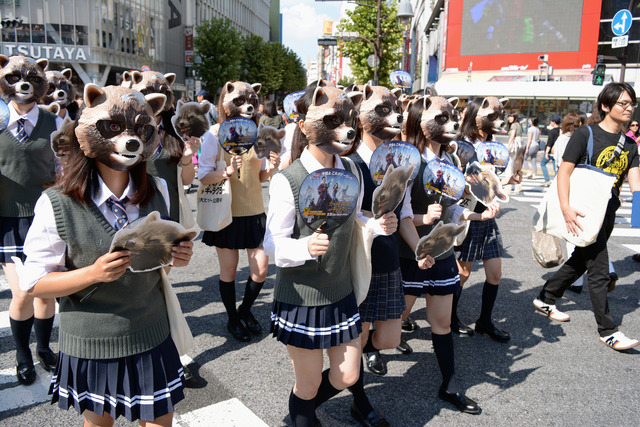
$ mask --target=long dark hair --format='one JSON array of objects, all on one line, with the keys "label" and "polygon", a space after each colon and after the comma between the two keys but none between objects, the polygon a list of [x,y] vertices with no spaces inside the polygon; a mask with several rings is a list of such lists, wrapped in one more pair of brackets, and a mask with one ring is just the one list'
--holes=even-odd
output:
[{"label": "long dark hair", "polygon": [[[64,173],[58,175],[56,182],[57,187],[64,194],[82,204],[87,204],[92,203],[92,196],[98,193],[99,188],[98,171],[95,159],[87,157],[81,149],[77,141],[74,137],[69,150],[69,157],[67,162],[64,167]],[[146,162],[141,162],[132,168],[129,172],[136,192],[131,199],[131,203],[136,204],[145,205],[150,202],[156,192],[156,188],[153,182],[153,178],[147,174],[146,167]]]},{"label": "long dark hair", "polygon": [[292,139],[291,150],[291,160],[292,162],[299,158],[304,148],[308,146],[308,141],[306,137],[302,132],[298,123],[305,120],[309,105],[311,104],[315,90],[317,86],[317,82],[315,82],[306,87],[306,92],[297,100],[296,108],[299,115],[299,119]]},{"label": "long dark hair", "polygon": [[427,139],[424,134],[421,127],[421,120],[424,109],[424,98],[422,97],[415,100],[408,105],[407,110],[408,113],[406,122],[405,131],[407,142],[415,146],[421,154],[423,152],[427,142]]},{"label": "long dark hair", "polygon": [[162,140],[163,146],[163,150],[167,150],[170,157],[169,163],[173,164],[177,164],[181,159],[184,151],[185,145],[184,141],[178,136],[170,119],[175,115],[175,108],[172,106],[171,110],[161,112],[162,124],[166,136]]},{"label": "long dark hair", "polygon": [[[476,140],[483,139],[482,135],[481,135],[476,121],[478,112],[483,102],[483,98],[477,98],[472,101],[467,103],[463,120],[458,134],[458,138],[467,140],[474,143]],[[487,140],[491,139],[489,136]]]}]

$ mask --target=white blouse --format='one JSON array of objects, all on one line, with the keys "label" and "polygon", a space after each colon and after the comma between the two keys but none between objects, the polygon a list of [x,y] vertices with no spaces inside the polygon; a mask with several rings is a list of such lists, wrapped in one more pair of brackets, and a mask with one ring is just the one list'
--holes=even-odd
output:
[{"label": "white blouse", "polygon": [[[65,262],[66,244],[60,237],[57,231],[53,209],[50,200],[46,194],[42,194],[38,200],[34,210],[35,216],[25,239],[24,252],[27,258],[24,264],[17,262],[16,266],[20,279],[20,289],[28,291],[46,274],[53,272],[66,271]],[[130,199],[135,193],[131,179],[121,197],[115,196],[98,175],[99,185],[99,190],[92,198],[92,200],[110,225],[114,226],[117,219],[105,202],[112,197],[120,199],[127,195]],[[170,208],[170,201],[166,182],[162,179],[155,176],[154,180],[166,203],[168,211]],[[130,223],[139,217],[139,206],[127,201],[126,206],[127,215]]]}]

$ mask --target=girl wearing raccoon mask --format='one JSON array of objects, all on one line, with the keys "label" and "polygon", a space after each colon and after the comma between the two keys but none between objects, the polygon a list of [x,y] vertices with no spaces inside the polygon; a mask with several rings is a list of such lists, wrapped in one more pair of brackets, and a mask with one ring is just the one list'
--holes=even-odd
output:
[{"label": "girl wearing raccoon mask", "polygon": [[451,319],[453,296],[459,291],[460,281],[453,248],[436,258],[429,257],[417,262],[415,250],[421,237],[430,233],[434,225],[442,219],[452,223],[468,220],[490,220],[499,212],[499,206],[492,206],[482,214],[475,213],[456,204],[446,207],[441,206],[437,199],[426,195],[423,183],[423,173],[428,161],[443,159],[452,164],[456,164],[451,155],[447,153],[448,138],[441,139],[443,135],[437,136],[438,141],[430,139],[434,124],[442,115],[436,116],[435,121],[428,113],[423,115],[433,105],[442,104],[441,111],[447,111],[451,105],[443,98],[429,97],[413,101],[408,107],[406,126],[407,141],[418,148],[422,155],[420,169],[414,182],[407,187],[404,203],[409,203],[413,211],[412,215],[401,218],[399,230],[403,240],[400,245],[400,264],[407,306],[403,315],[403,320],[407,318],[417,297],[424,294],[426,299],[427,318],[432,330],[433,345],[443,379],[438,395],[440,399],[453,404],[462,412],[477,414],[481,411],[476,402],[466,396],[458,386],[455,375],[454,349],[451,331]]},{"label": "girl wearing raccoon mask", "polygon": [[[224,158],[228,166],[221,170],[216,170],[216,162],[221,149],[216,134],[208,131],[202,142],[198,173],[202,185],[214,184],[226,179],[230,179],[232,198],[232,224],[217,232],[204,231],[202,242],[216,248],[220,267],[219,284],[220,295],[228,316],[227,330],[236,339],[242,342],[251,341],[251,335],[259,336],[262,332],[262,328],[250,310],[261,290],[266,279],[269,261],[263,250],[263,242],[266,218],[262,196],[262,183],[269,179],[278,168],[281,158],[272,151],[268,160],[258,159],[253,148],[244,154],[232,156],[225,152],[220,153]],[[220,124],[229,118],[242,116],[257,121],[255,114],[260,84],[250,85],[244,82],[227,82],[224,87],[220,96],[218,123]],[[239,307],[236,307],[235,281],[240,249],[246,249],[249,261],[250,274],[247,280],[243,300]],[[238,175],[240,168],[242,173]]]},{"label": "girl wearing raccoon mask", "polygon": [[[500,342],[509,341],[510,335],[493,324],[492,313],[498,291],[498,287],[501,277],[501,258],[503,251],[502,239],[496,220],[492,218],[487,221],[471,221],[467,234],[462,245],[455,248],[459,253],[457,261],[460,277],[460,288],[453,298],[453,306],[451,319],[453,331],[458,334],[473,335],[473,330],[459,320],[457,313],[457,308],[463,287],[471,273],[474,261],[482,260],[486,278],[483,286],[481,310],[480,316],[475,325],[475,332],[483,333]],[[480,129],[477,123],[478,112],[485,100],[479,97],[467,105],[459,137],[475,145],[492,139],[492,135]],[[521,174],[514,178],[510,172],[503,180],[503,184],[518,184],[521,179]],[[473,211],[480,213],[490,209],[478,201]],[[473,163],[475,156],[468,163]]]},{"label": "girl wearing raccoon mask", "polygon": [[[362,180],[355,214],[339,227],[325,233],[320,230],[312,231],[304,223],[296,208],[296,190],[309,173],[324,168],[346,169],[359,177],[358,167],[350,160],[337,155],[355,139],[355,124],[345,121],[356,114],[352,101],[359,102],[362,94],[354,91],[348,95],[334,87],[311,88],[302,98],[302,115],[294,139],[294,147],[304,147],[299,155],[292,155],[294,163],[272,178],[264,250],[273,258],[278,270],[274,290],[274,301],[271,315],[273,336],[286,346],[293,365],[295,382],[288,402],[293,426],[314,426],[316,408],[345,388],[354,384],[359,377],[361,356],[361,323],[350,277],[349,252],[355,217],[365,222],[374,235],[389,234],[396,230],[396,220],[366,218],[361,211],[363,188]],[[323,372],[323,349],[327,352],[331,367]],[[318,264],[318,256],[322,256],[322,262]],[[332,129],[327,131],[327,122]],[[327,140],[328,133],[334,135]]]},{"label": "girl wearing raccoon mask", "polygon": [[[52,401],[63,409],[75,408],[84,418],[85,426],[112,426],[116,418],[123,414],[130,421],[140,420],[141,425],[171,426],[175,404],[184,398],[182,366],[176,346],[171,338],[160,270],[138,273],[128,272],[130,251],[124,250],[109,252],[110,245],[117,230],[138,218],[155,211],[168,216],[168,194],[165,181],[146,174],[146,162],[157,144],[157,130],[154,117],[164,104],[165,96],[156,94],[146,96],[127,88],[111,86],[103,88],[90,84],[85,87],[85,104],[76,129],[77,143],[72,144],[66,169],[55,187],[48,188],[36,203],[34,223],[25,243],[26,262],[21,272],[21,288],[33,296],[60,298],[59,360],[51,384]],[[172,247],[173,267],[187,266],[191,258],[193,243],[189,241]]]}]

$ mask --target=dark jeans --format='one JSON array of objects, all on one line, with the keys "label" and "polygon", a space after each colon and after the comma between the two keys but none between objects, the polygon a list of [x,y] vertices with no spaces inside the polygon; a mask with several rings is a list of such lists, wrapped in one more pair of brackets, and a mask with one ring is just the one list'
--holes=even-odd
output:
[{"label": "dark jeans", "polygon": [[584,274],[585,269],[588,273],[588,284],[591,302],[599,333],[601,337],[609,336],[618,330],[617,326],[609,309],[607,295],[607,289],[610,281],[609,274],[607,243],[613,229],[615,220],[615,213],[620,205],[619,198],[613,197],[609,201],[603,224],[595,242],[585,247],[576,247],[572,255],[563,265],[545,284],[539,296],[541,300],[547,304],[553,305],[576,280]]}]

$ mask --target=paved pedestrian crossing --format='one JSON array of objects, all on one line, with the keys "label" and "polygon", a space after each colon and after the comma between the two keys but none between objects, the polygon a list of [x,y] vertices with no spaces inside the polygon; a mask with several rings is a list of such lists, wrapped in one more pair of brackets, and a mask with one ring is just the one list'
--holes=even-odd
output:
[{"label": "paved pedestrian crossing", "polygon": [[[616,213],[615,225],[610,240],[615,242],[629,249],[630,253],[640,253],[640,228],[631,228],[632,200],[632,193],[627,182],[625,182],[621,188],[621,198],[622,204]],[[543,179],[523,179],[521,192],[517,194],[511,194],[510,198],[515,201],[527,203],[536,209],[547,191],[548,187],[543,185]]]}]

